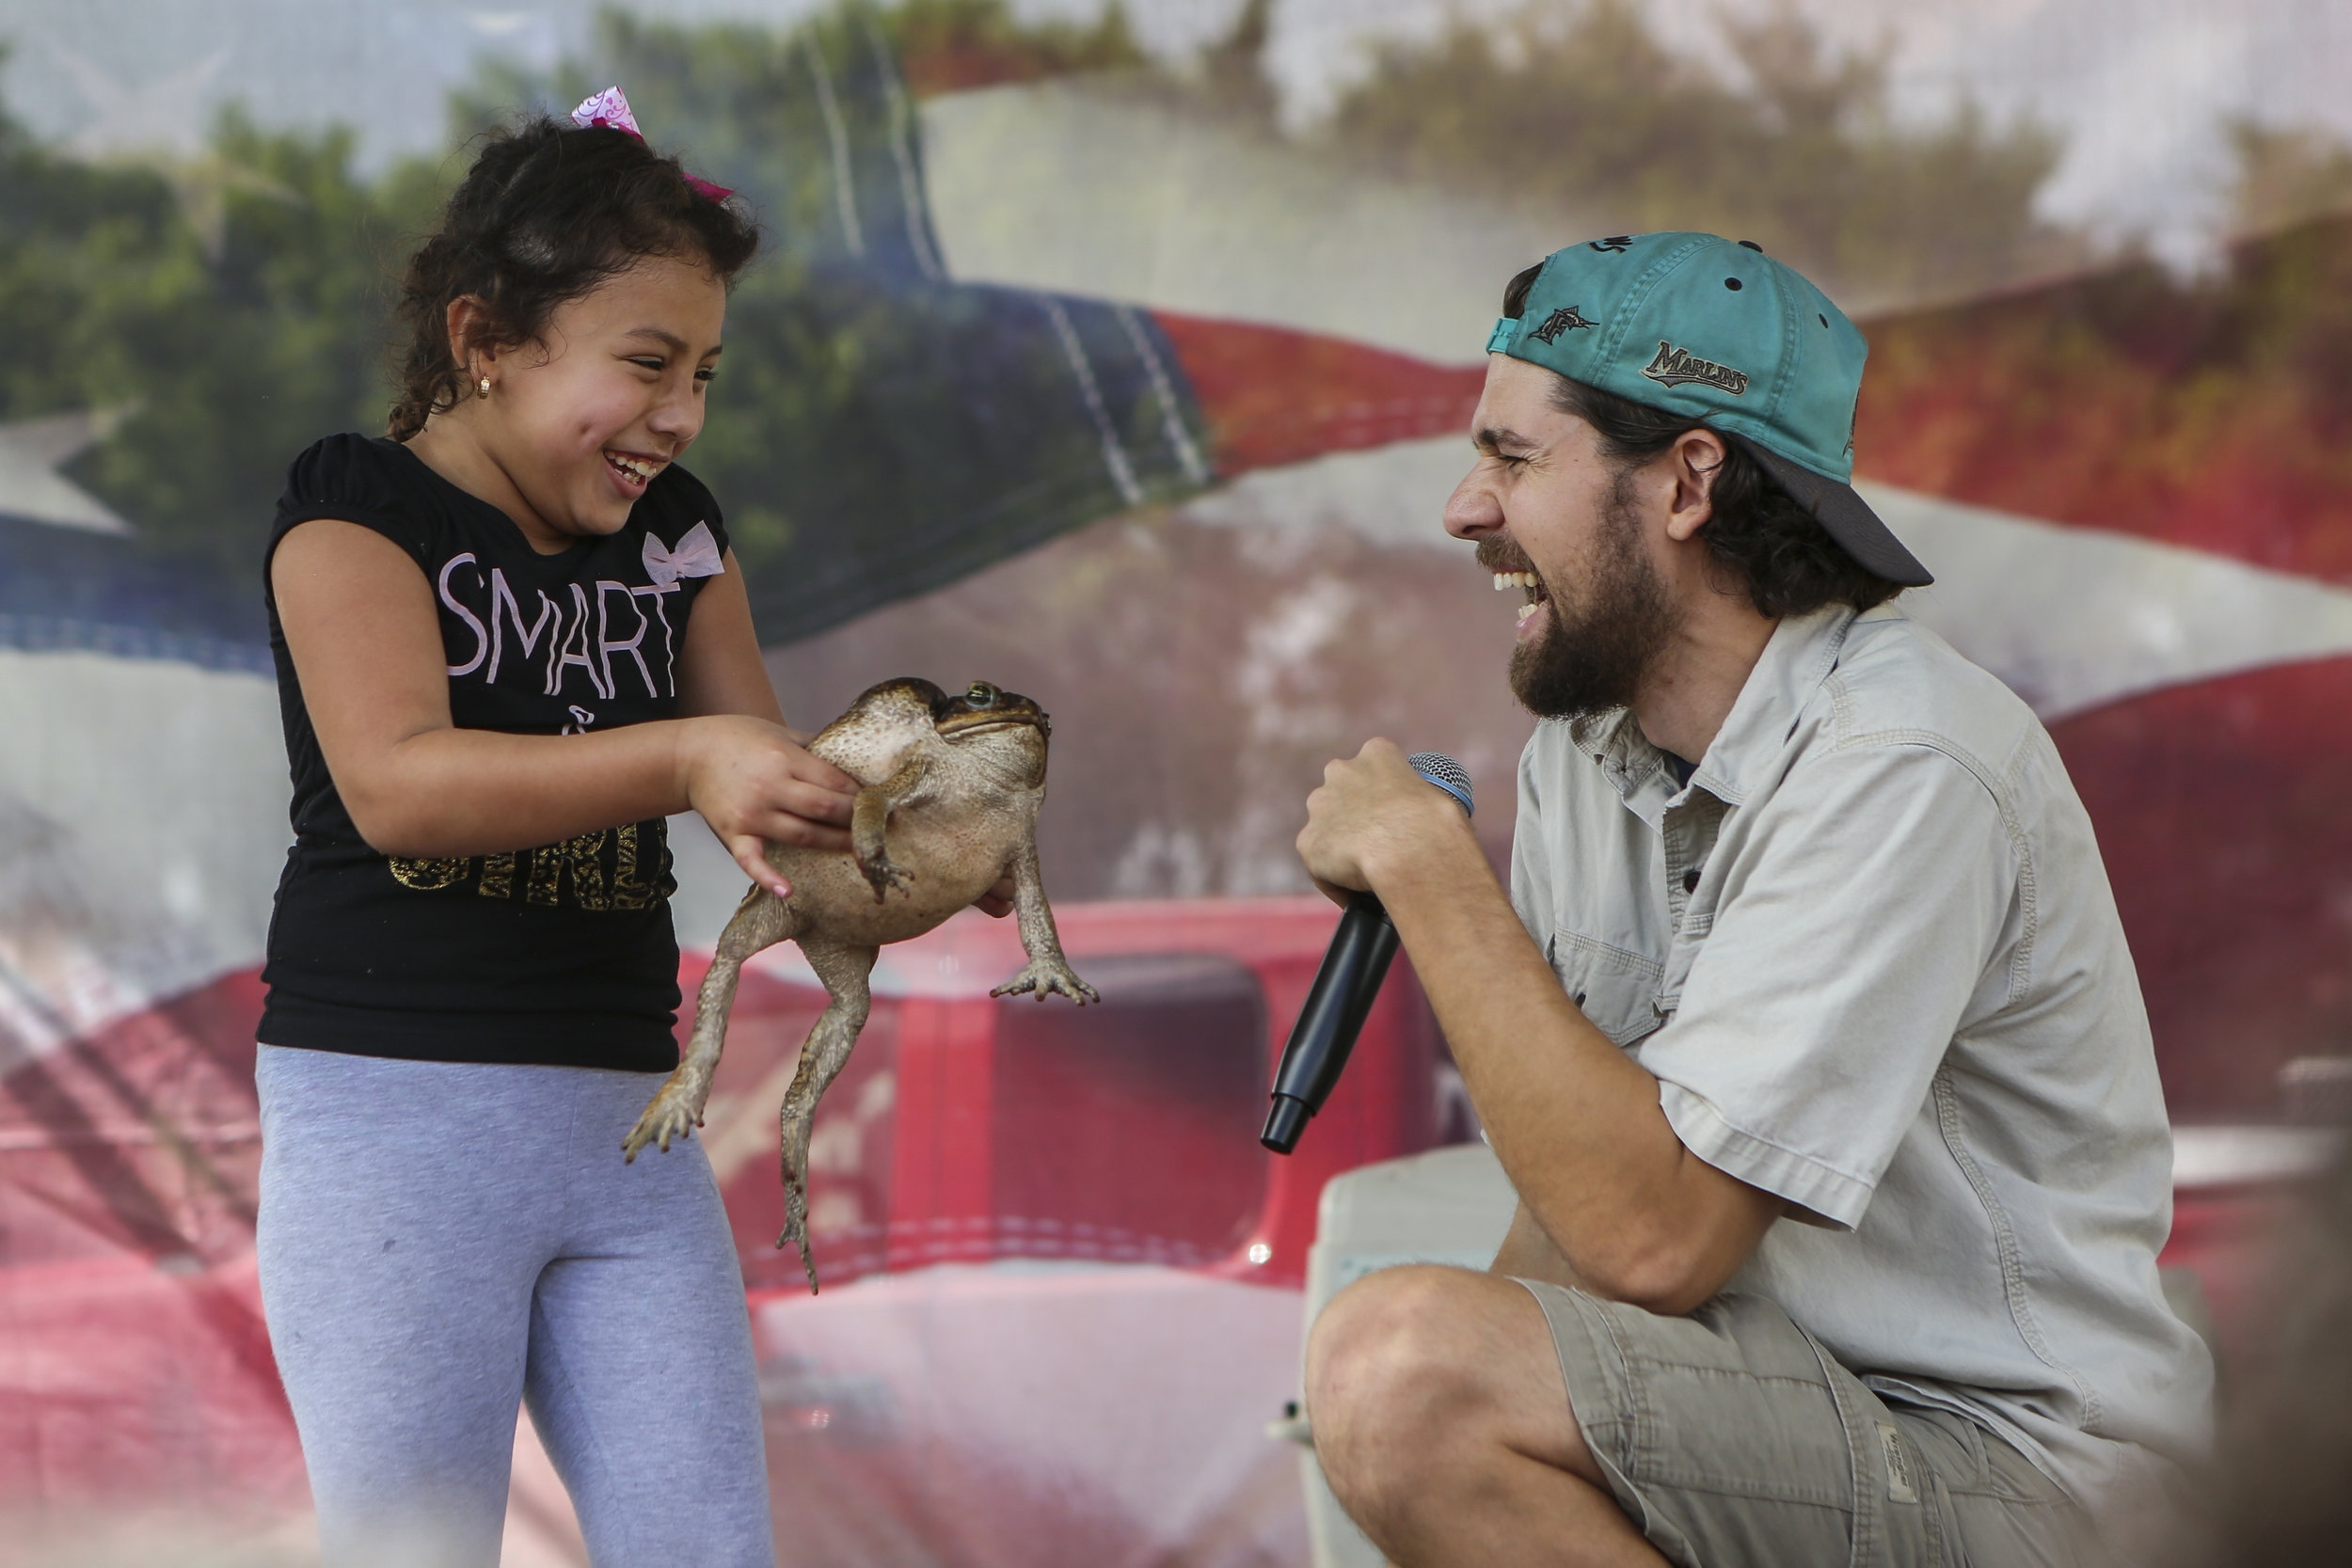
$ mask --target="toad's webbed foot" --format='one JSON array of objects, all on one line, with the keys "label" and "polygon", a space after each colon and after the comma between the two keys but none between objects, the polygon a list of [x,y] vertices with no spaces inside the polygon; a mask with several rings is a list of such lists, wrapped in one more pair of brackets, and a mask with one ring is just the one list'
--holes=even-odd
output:
[{"label": "toad's webbed foot", "polygon": [[1062,958],[1056,957],[1045,958],[1033,958],[1015,977],[992,990],[991,996],[1032,994],[1041,1002],[1050,993],[1058,993],[1082,1006],[1089,1002],[1100,1002],[1099,995],[1092,987],[1078,977]]},{"label": "toad's webbed foot", "polygon": [[890,891],[910,886],[912,876],[889,858],[887,851],[876,850],[871,856],[856,858],[859,868],[873,890],[877,902],[882,902]]},{"label": "toad's webbed foot", "polygon": [[655,1144],[665,1153],[674,1138],[682,1140],[703,1124],[702,1112],[706,1095],[681,1074],[674,1075],[654,1097],[625,1141],[625,1163],[631,1163],[647,1144]]}]

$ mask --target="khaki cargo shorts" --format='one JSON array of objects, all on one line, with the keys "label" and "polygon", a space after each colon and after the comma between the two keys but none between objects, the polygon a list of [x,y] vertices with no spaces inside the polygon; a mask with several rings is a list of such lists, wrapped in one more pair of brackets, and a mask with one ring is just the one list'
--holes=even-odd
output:
[{"label": "khaki cargo shorts", "polygon": [[2017,1449],[1956,1413],[1883,1402],[1771,1301],[1755,1295],[1719,1294],[1688,1318],[1667,1317],[1546,1283],[1522,1280],[1547,1316],[1579,1425],[1620,1504],[1660,1553],[1684,1568],[2078,1568],[2098,1562],[2081,1511]]}]

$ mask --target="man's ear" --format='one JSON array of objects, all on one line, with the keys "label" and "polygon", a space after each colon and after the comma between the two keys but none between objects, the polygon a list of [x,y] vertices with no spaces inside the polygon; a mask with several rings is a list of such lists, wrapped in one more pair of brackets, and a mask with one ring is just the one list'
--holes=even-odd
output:
[{"label": "man's ear", "polygon": [[1712,484],[1728,451],[1724,438],[1712,431],[1693,428],[1681,434],[1666,456],[1673,489],[1666,527],[1668,537],[1677,542],[1690,542],[1712,515]]}]

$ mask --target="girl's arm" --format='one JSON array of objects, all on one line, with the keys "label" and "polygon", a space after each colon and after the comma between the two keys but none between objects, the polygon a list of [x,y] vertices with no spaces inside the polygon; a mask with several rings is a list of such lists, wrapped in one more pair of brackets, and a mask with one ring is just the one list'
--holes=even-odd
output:
[{"label": "girl's arm", "polygon": [[786,734],[758,658],[739,574],[731,572],[704,590],[721,613],[691,618],[680,681],[682,705],[692,717],[627,726],[605,733],[545,737],[455,728],[449,705],[446,657],[429,585],[413,560],[392,541],[357,524],[324,518],[294,528],[276,548],[270,576],[290,653],[327,768],[362,838],[384,853],[419,858],[501,853],[686,809],[700,811],[748,874],[772,891],[789,891],[760,855],[760,840],[844,850],[855,781],[804,751]]}]

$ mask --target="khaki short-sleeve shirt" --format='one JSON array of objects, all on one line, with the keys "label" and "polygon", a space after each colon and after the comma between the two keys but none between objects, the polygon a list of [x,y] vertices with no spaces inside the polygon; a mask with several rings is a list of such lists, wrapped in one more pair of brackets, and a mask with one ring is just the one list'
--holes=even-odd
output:
[{"label": "khaki short-sleeve shirt", "polygon": [[1511,892],[1520,917],[1583,1012],[1656,1078],[1670,1124],[1698,1157],[1792,1205],[1727,1288],[1769,1296],[1884,1397],[1968,1414],[2001,1433],[2086,1504],[2204,1453],[2212,1371],[2203,1345],[2163,1302],[2154,1259],[2170,1227],[2170,1138],[2142,1000],[2090,824],[2044,729],[2016,695],[1891,605],[1860,615],[1839,608],[1782,622],[1688,785],[1679,784],[1628,713],[1540,724],[1522,756]]}]

